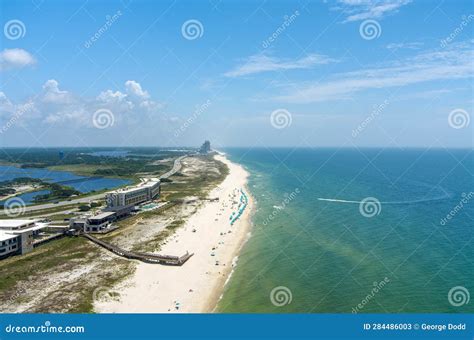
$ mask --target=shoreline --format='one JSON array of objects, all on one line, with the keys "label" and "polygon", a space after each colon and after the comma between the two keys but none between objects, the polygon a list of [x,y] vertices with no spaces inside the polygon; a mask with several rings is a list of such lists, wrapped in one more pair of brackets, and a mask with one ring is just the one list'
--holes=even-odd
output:
[{"label": "shoreline", "polygon": [[224,277],[217,283],[216,287],[213,291],[213,294],[209,298],[204,313],[213,313],[217,312],[218,304],[224,294],[226,285],[230,282],[231,278],[236,267],[237,267],[240,256],[241,251],[251,236],[252,222],[253,215],[255,212],[255,204],[253,198],[248,189],[248,182],[247,180],[243,188],[244,188],[249,199],[248,209],[243,217],[246,220],[242,223],[245,224],[246,230],[245,235],[241,238],[239,243],[233,254],[232,261],[232,266],[227,269]]},{"label": "shoreline", "polygon": [[[209,313],[214,312],[236,265],[239,253],[249,237],[252,224],[251,219],[254,208],[254,201],[248,189],[248,172],[240,165],[232,162],[220,153],[214,157],[228,166],[229,172],[225,179],[209,193],[209,197],[219,197],[219,201],[202,203],[197,209],[176,232],[169,236],[161,248],[160,253],[180,254],[188,251],[195,254],[182,267],[174,267],[143,263],[138,263],[134,274],[118,285],[107,289],[119,294],[119,298],[109,299],[98,299],[94,304],[94,310],[99,313]],[[229,217],[238,207],[240,189],[244,190],[248,197],[248,204],[239,219],[231,227]]]}]

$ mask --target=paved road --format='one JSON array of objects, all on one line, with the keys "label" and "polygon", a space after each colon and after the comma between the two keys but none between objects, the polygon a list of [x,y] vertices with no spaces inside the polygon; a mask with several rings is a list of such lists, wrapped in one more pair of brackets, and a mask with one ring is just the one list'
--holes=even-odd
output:
[{"label": "paved road", "polygon": [[160,179],[163,179],[171,177],[173,175],[180,170],[181,170],[182,166],[181,160],[182,161],[188,155],[186,155],[178,157],[174,162],[173,167],[170,171],[169,171],[161,176],[160,175]]},{"label": "paved road", "polygon": [[[91,201],[101,199],[105,197],[105,193],[94,195],[93,195],[81,198],[73,199],[69,201],[61,201],[55,204],[56,203],[49,203],[37,205],[30,206],[26,206],[24,209],[24,213],[29,212],[47,209],[54,208],[62,206],[70,205],[80,203],[88,203]],[[0,211],[0,216],[4,214]]]},{"label": "paved road", "polygon": [[[26,206],[24,211],[25,213],[35,211],[47,209],[54,208],[62,206],[75,204],[82,203],[88,203],[92,201],[101,199],[105,198],[106,193],[103,193],[80,198],[63,201],[56,203],[49,203],[38,205],[30,206]],[[171,176],[177,172],[182,168],[181,160],[188,156],[186,155],[179,157],[174,161],[173,168],[169,171],[159,177],[161,178],[167,178]],[[0,210],[0,216],[4,214],[4,212]]]}]

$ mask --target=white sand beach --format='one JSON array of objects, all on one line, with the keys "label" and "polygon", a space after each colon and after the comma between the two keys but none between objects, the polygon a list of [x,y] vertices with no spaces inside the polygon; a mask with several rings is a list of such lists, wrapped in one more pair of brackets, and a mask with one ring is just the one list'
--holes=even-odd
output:
[{"label": "white sand beach", "polygon": [[[212,312],[223,291],[225,283],[232,271],[235,260],[242,246],[250,234],[251,220],[250,216],[253,206],[253,200],[246,188],[248,174],[240,165],[230,162],[225,156],[217,155],[217,159],[227,164],[229,170],[229,174],[220,185],[211,191],[209,198],[219,197],[219,201],[205,202],[167,241],[162,247],[161,253],[176,255],[181,255],[188,251],[195,254],[181,267],[166,266],[154,264],[139,263],[136,272],[128,279],[112,289],[119,294],[120,298],[95,302],[94,307],[95,311],[101,313],[191,313]],[[231,226],[229,219],[232,213],[237,211],[240,198],[240,189],[244,190],[249,200],[248,204],[241,217]]]}]

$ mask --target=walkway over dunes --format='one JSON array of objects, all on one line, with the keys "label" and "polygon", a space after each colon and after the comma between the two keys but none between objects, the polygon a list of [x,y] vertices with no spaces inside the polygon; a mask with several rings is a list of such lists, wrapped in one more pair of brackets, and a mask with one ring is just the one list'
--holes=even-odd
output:
[{"label": "walkway over dunes", "polygon": [[143,262],[167,265],[182,266],[190,257],[194,255],[193,253],[189,254],[189,252],[181,256],[162,255],[129,251],[120,248],[98,239],[88,234],[80,234],[84,237],[98,245],[112,252],[117,255],[130,259],[135,259]]}]

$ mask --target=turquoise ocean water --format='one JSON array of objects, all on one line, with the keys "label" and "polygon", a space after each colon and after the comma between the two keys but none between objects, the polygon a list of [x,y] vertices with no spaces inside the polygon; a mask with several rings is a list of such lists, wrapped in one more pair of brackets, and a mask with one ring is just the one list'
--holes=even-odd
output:
[{"label": "turquoise ocean water", "polygon": [[251,237],[242,250],[238,263],[217,309],[222,312],[323,313],[334,312],[352,313],[442,312],[457,313],[474,311],[474,301],[467,302],[474,293],[474,154],[472,150],[376,149],[231,149],[225,150],[233,161],[240,163],[251,173],[249,188],[257,203],[253,218],[254,224]]}]

